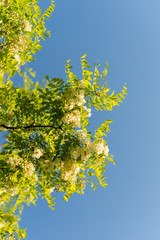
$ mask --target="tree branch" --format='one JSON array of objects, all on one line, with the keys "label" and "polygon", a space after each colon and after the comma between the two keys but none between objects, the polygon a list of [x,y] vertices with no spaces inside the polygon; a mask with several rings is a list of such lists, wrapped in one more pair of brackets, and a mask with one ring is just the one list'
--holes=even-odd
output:
[{"label": "tree branch", "polygon": [[7,126],[3,124],[0,125],[0,127],[2,127],[8,130],[22,129],[25,128],[23,129],[35,128],[39,128],[43,127],[46,128],[50,127],[55,129],[59,129],[62,130],[62,125],[57,127],[55,127],[53,123],[53,125],[43,125],[39,124],[37,125],[33,125],[35,123],[30,124],[32,125],[27,126],[21,126],[17,127]]}]

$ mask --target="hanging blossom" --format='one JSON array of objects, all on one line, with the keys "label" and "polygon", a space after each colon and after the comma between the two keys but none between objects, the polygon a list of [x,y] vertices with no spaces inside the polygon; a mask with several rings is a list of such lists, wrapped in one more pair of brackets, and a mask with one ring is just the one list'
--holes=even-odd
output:
[{"label": "hanging blossom", "polygon": [[43,170],[49,172],[55,170],[53,171],[57,171],[61,169],[62,168],[63,168],[64,163],[63,161],[62,163],[60,158],[56,158],[55,160],[51,159],[46,159],[48,160],[43,159],[39,160],[41,161],[39,162]]},{"label": "hanging blossom", "polygon": [[28,178],[33,175],[33,174],[35,171],[35,167],[32,162],[29,162],[25,161],[22,165],[25,177]]},{"label": "hanging blossom", "polygon": [[56,158],[53,163],[54,165],[55,170],[60,170],[61,167],[63,167],[64,163],[60,161],[62,160],[60,158]]},{"label": "hanging blossom", "polygon": [[10,50],[13,54],[16,60],[19,62],[19,52],[21,52],[25,50],[26,50],[26,49],[28,46],[28,36],[26,35],[19,35],[15,40],[14,42],[10,44]]},{"label": "hanging blossom", "polygon": [[24,24],[25,26],[24,31],[26,31],[31,32],[32,28],[32,25],[28,22],[30,21],[24,20]]},{"label": "hanging blossom", "polygon": [[43,170],[47,172],[49,172],[53,170],[54,166],[53,160],[51,159],[41,159],[40,162],[40,164]]},{"label": "hanging blossom", "polygon": [[[71,111],[73,112],[66,113],[62,119],[64,123],[71,124],[72,127],[79,127],[80,129],[81,125],[81,112],[77,109],[75,110]],[[71,102],[71,100],[68,100],[68,102],[65,106],[65,109],[69,109],[69,110],[73,109],[76,105],[79,107],[85,103],[86,102],[84,98],[84,91],[82,95],[83,97],[82,98],[80,97],[77,101],[77,97],[76,100]],[[82,111],[85,111],[86,113],[86,117],[90,117],[91,115],[91,109],[86,107],[87,106],[82,106]],[[77,95],[80,96],[81,96],[81,95]]]},{"label": "hanging blossom", "polygon": [[76,107],[79,106],[79,107],[86,103],[86,101],[84,95],[85,93],[83,89],[69,88],[65,91],[65,92],[63,97],[65,102],[64,104],[64,108],[70,110],[71,110]]},{"label": "hanging blossom", "polygon": [[81,89],[85,88],[84,87],[84,80],[78,80],[76,83],[77,87]]},{"label": "hanging blossom", "polygon": [[0,224],[0,229],[6,225],[4,224],[6,223],[2,222]]},{"label": "hanging blossom", "polygon": [[75,104],[73,100],[76,93],[76,89],[70,87],[66,89],[62,98],[62,99],[64,102],[64,108],[68,110],[68,109],[70,110],[74,108],[75,106]]},{"label": "hanging blossom", "polygon": [[87,113],[87,117],[91,117],[91,109],[86,107],[87,106],[83,106],[83,110]]},{"label": "hanging blossom", "polygon": [[6,189],[2,188],[0,190],[0,195],[4,193],[5,192],[7,192]]},{"label": "hanging blossom", "polygon": [[39,159],[43,154],[43,150],[39,148],[35,148],[34,151],[34,155],[33,153],[32,157],[35,158]]},{"label": "hanging blossom", "polygon": [[72,127],[79,127],[80,129],[81,125],[81,114],[79,110],[74,110],[70,113],[66,113],[63,118],[63,120],[62,118],[63,122],[68,123],[66,124],[71,124]]},{"label": "hanging blossom", "polygon": [[3,0],[1,0],[0,5],[0,6],[5,4],[5,1]]},{"label": "hanging blossom", "polygon": [[95,142],[96,141],[92,142],[92,146],[91,146],[93,151],[98,155],[102,154],[102,153],[106,156],[108,156],[109,150],[108,146],[103,144],[105,143],[103,141]]},{"label": "hanging blossom", "polygon": [[18,187],[12,187],[14,188],[10,188],[7,192],[9,192],[11,196],[14,196],[18,191],[19,190]]},{"label": "hanging blossom", "polygon": [[72,157],[73,157],[76,161],[77,159],[81,154],[81,148],[77,147],[73,149],[72,148],[71,152],[70,152]]},{"label": "hanging blossom", "polygon": [[81,140],[86,138],[87,137],[87,133],[82,130],[77,130],[78,138]]},{"label": "hanging blossom", "polygon": [[20,66],[21,61],[20,58],[19,54],[16,53],[14,56],[14,57],[16,60],[18,64],[17,63],[16,70],[17,68],[17,71]]},{"label": "hanging blossom", "polygon": [[78,165],[74,159],[65,159],[63,167],[61,170],[61,178],[66,181],[70,180],[74,182],[76,181],[76,176],[77,174],[80,170],[80,166],[78,166]]},{"label": "hanging blossom", "polygon": [[107,156],[108,156],[109,150],[108,145],[105,145],[103,151],[104,155]]},{"label": "hanging blossom", "polygon": [[84,92],[85,94],[84,90],[78,90],[80,91],[76,91],[76,96],[75,94],[76,98],[75,101],[75,105],[80,106],[81,106],[86,103],[86,101],[84,97]]},{"label": "hanging blossom", "polygon": [[77,157],[81,157],[81,161],[85,162],[84,163],[88,161],[92,154],[91,153],[91,142],[89,138],[86,138],[83,142],[83,147],[79,148],[78,146],[75,148],[71,150],[71,156],[76,160],[79,158]]},{"label": "hanging blossom", "polygon": [[92,155],[91,153],[91,149],[87,147],[85,148],[84,148],[81,154],[81,157],[82,161],[87,162]]},{"label": "hanging blossom", "polygon": [[92,155],[91,150],[91,143],[92,145],[91,140],[90,138],[86,138],[83,142],[83,146],[81,154],[81,160],[85,162],[87,162],[91,156]]},{"label": "hanging blossom", "polygon": [[11,165],[12,168],[13,166],[13,168],[19,165],[20,165],[21,161],[21,159],[17,156],[10,156],[7,161],[7,163]]},{"label": "hanging blossom", "polygon": [[55,189],[55,187],[49,189],[50,191],[50,195]]}]

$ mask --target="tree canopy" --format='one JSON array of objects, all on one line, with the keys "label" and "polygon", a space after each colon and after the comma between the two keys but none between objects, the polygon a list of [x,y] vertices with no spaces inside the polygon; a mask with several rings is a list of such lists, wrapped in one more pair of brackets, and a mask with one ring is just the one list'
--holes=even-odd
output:
[{"label": "tree canopy", "polygon": [[[45,20],[50,17],[54,9],[55,4],[52,0],[50,5],[46,11],[42,14],[37,0],[1,0],[0,7],[0,22],[1,26],[0,35],[1,42],[0,47],[0,130],[7,141],[1,146],[0,157],[0,235],[1,239],[23,239],[27,236],[25,229],[20,229],[19,224],[20,216],[25,202],[29,207],[30,203],[34,204],[39,196],[47,200],[50,208],[54,209],[54,205],[55,201],[54,192],[64,192],[64,199],[67,201],[73,193],[77,192],[79,194],[83,194],[87,182],[90,182],[93,189],[100,185],[104,187],[106,186],[105,168],[108,162],[114,162],[113,157],[109,152],[108,144],[106,136],[109,132],[109,125],[113,120],[107,120],[96,130],[94,134],[88,131],[89,120],[92,109],[110,111],[122,101],[127,93],[125,84],[120,93],[115,94],[115,91],[110,92],[107,81],[105,81],[108,71],[108,62],[101,74],[97,66],[90,68],[85,55],[81,57],[82,77],[80,80],[73,72],[69,60],[65,63],[66,80],[45,75],[46,83],[44,87],[38,82],[34,83],[32,79],[35,75],[31,69],[25,68],[25,64],[33,60],[35,61],[34,54],[41,49],[40,40],[51,35],[45,26]],[[24,87],[18,87],[14,86],[13,80],[17,71],[24,82]]]}]

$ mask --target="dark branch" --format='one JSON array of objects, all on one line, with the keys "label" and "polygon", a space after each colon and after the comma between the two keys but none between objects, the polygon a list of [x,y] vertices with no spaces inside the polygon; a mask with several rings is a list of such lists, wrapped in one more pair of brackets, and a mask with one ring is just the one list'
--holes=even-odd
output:
[{"label": "dark branch", "polygon": [[17,127],[7,126],[3,124],[0,125],[0,127],[2,127],[8,130],[22,129],[37,128],[46,128],[50,127],[55,129],[59,129],[62,130],[62,126],[55,127],[53,123],[53,125],[43,125],[39,124],[37,125],[33,125],[35,123],[30,124],[32,125],[27,126],[21,126]]}]

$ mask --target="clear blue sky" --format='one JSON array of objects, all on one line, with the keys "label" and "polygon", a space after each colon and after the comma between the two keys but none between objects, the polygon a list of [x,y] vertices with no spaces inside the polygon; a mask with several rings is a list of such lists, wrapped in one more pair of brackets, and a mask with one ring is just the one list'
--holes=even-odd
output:
[{"label": "clear blue sky", "polygon": [[[87,60],[91,65],[98,60],[103,68],[108,59],[110,70],[107,78],[111,88],[119,91],[126,81],[128,89],[128,95],[124,103],[113,112],[100,112],[92,116],[91,129],[96,129],[106,118],[114,120],[108,140],[110,151],[115,157],[117,165],[108,164],[106,172],[108,185],[106,189],[99,188],[94,192],[88,186],[84,195],[74,195],[68,203],[62,201],[62,195],[58,195],[56,199],[56,211],[51,211],[44,200],[38,201],[37,207],[33,206],[24,209],[21,226],[26,226],[28,234],[27,240],[95,240],[99,239],[110,240],[160,240],[160,176],[159,172],[160,166],[159,148],[160,140],[160,112],[159,108],[160,70],[160,0],[154,0],[98,0],[75,0],[57,0],[54,14],[47,24],[53,36],[43,43],[43,50],[37,54],[37,62],[31,65],[37,72],[37,80],[42,78],[47,74],[52,77],[64,77],[64,62],[70,58],[76,74],[81,77],[80,58],[83,54],[88,53]],[[49,5],[49,0],[41,0],[40,4],[43,10]]]}]

